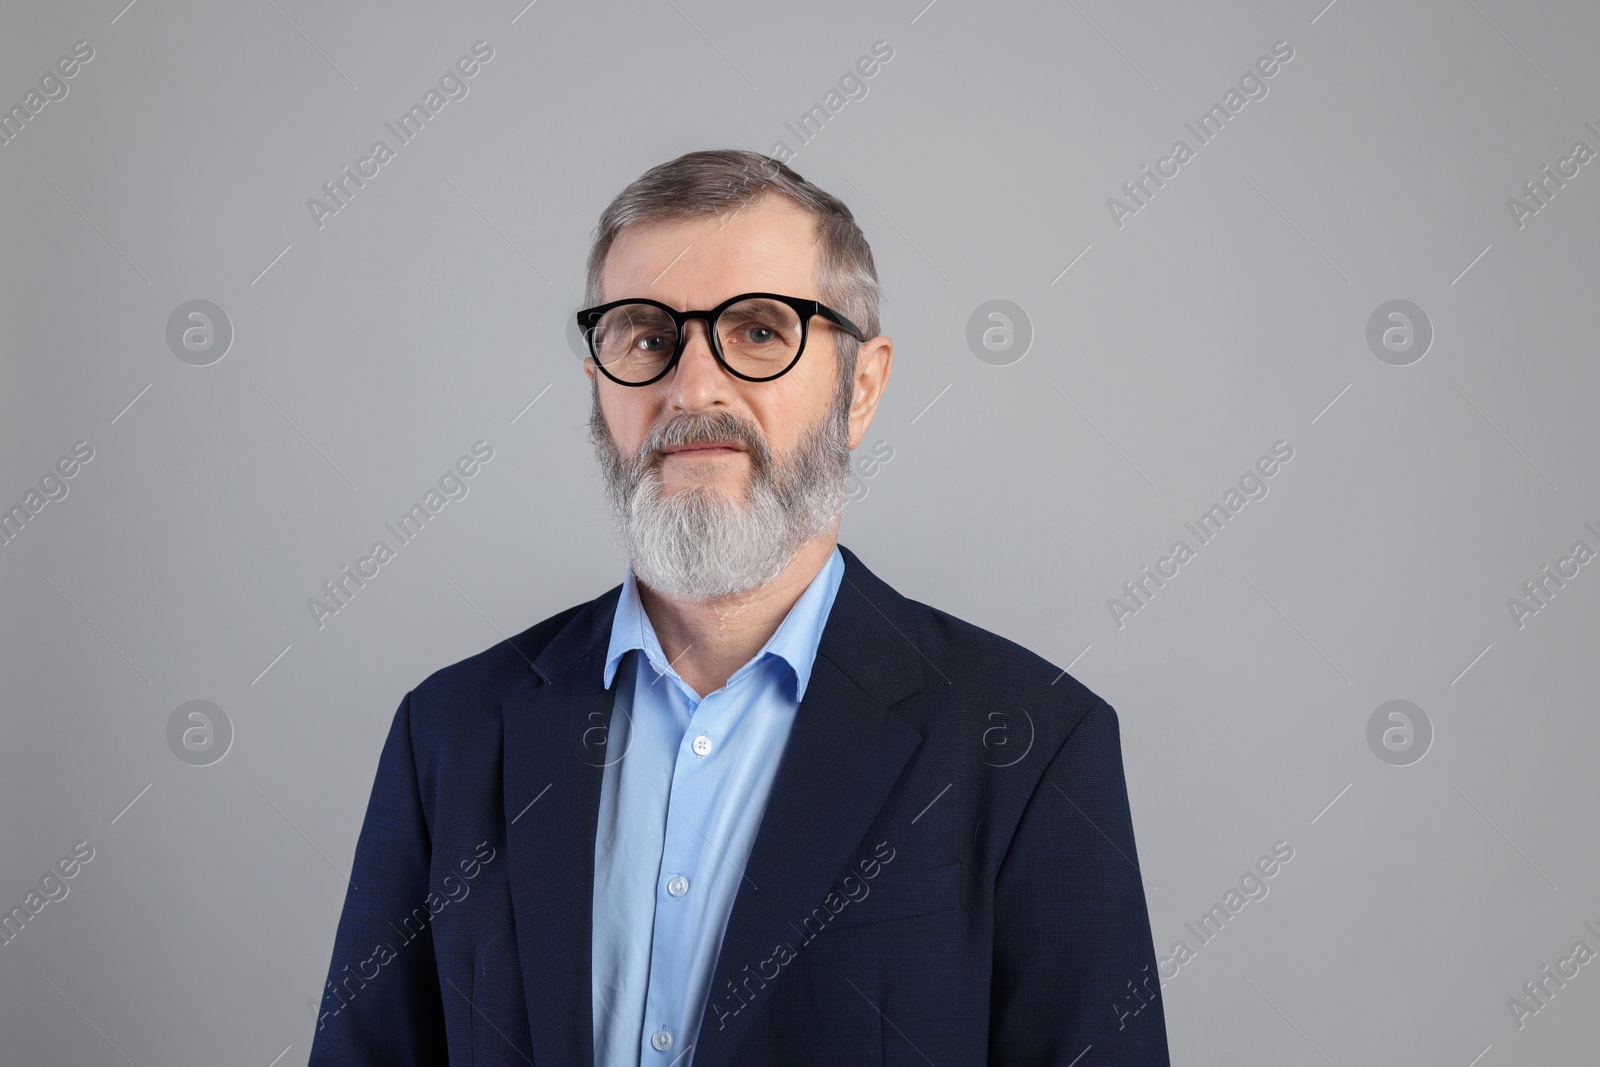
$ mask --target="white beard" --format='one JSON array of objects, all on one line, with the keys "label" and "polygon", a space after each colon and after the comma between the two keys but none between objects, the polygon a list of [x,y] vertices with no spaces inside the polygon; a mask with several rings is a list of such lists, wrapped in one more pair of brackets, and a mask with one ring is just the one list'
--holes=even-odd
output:
[{"label": "white beard", "polygon": [[[717,599],[763,586],[776,579],[803,544],[831,527],[841,515],[849,466],[848,391],[804,434],[787,460],[776,463],[764,438],[753,424],[726,411],[709,415],[681,416],[653,430],[632,460],[623,457],[611,437],[599,405],[596,384],[589,427],[613,512],[617,543],[630,559],[637,580],[670,597],[700,601]],[[752,465],[743,502],[715,488],[694,486],[667,495],[655,453],[665,446],[723,439],[741,440]]]}]

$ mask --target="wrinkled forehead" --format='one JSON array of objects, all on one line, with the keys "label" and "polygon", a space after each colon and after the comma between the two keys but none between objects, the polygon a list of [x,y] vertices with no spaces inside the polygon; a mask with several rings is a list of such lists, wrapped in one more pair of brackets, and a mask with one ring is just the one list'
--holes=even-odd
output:
[{"label": "wrinkled forehead", "polygon": [[652,298],[679,308],[709,308],[738,293],[758,291],[818,299],[819,242],[816,219],[809,211],[785,198],[770,194],[747,206],[721,215],[633,223],[623,228],[609,250],[601,272],[601,303],[637,296]]}]

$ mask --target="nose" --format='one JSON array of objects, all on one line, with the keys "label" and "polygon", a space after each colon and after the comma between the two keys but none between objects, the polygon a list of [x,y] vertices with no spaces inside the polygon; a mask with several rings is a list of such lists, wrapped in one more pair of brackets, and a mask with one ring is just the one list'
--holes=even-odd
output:
[{"label": "nose", "polygon": [[725,400],[732,385],[730,377],[719,364],[710,343],[709,324],[701,318],[685,323],[682,354],[666,383],[668,400],[676,407],[685,411],[703,410]]}]

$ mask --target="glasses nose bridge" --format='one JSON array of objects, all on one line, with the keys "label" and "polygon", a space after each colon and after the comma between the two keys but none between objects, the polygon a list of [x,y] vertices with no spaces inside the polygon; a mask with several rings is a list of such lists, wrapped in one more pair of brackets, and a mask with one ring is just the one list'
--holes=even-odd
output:
[{"label": "glasses nose bridge", "polygon": [[690,327],[697,319],[703,323],[705,341],[714,359],[721,363],[719,346],[715,336],[715,323],[717,312],[709,310],[675,312],[675,316],[679,337],[678,354],[679,360],[687,350],[692,336]]},{"label": "glasses nose bridge", "polygon": [[678,323],[678,328],[682,341],[686,345],[690,335],[689,327],[694,321],[699,320],[704,324],[705,333],[709,344],[714,331],[716,312],[708,310],[678,312],[676,316]]}]

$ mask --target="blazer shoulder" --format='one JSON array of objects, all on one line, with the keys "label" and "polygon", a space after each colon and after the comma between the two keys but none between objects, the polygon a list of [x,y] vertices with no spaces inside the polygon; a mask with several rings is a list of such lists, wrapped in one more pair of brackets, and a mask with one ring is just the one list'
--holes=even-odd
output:
[{"label": "blazer shoulder", "polygon": [[534,675],[533,664],[546,647],[584,612],[607,594],[600,598],[573,606],[547,618],[520,632],[464,659],[435,671],[415,687],[410,694],[413,716],[421,709],[443,705],[456,709],[466,705],[482,706],[498,717],[500,698]]},{"label": "blazer shoulder", "polygon": [[1003,692],[1025,700],[1043,698],[1040,705],[1061,710],[1075,722],[1079,717],[1107,701],[1063,669],[1019,643],[929,605],[907,599],[931,648],[939,654],[930,656],[933,663],[952,663],[958,673],[949,678],[951,685]]}]

